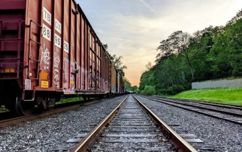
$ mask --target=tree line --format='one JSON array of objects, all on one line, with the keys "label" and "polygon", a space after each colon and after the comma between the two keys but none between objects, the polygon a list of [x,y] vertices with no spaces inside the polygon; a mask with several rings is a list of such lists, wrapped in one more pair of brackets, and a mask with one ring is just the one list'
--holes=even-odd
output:
[{"label": "tree line", "polygon": [[166,39],[160,42],[160,44],[157,49],[158,51],[154,67],[149,65],[147,71],[143,73],[140,79],[140,84],[139,91],[144,94],[150,95],[155,94],[171,95],[186,90],[191,89],[191,83],[195,81],[199,81],[232,77],[242,77],[242,10],[224,26],[208,27],[200,31],[195,32],[193,35],[182,31],[175,31]]}]

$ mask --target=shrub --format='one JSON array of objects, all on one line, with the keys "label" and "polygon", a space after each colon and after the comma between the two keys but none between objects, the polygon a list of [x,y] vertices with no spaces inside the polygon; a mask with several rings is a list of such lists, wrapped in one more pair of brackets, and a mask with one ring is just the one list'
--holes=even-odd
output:
[{"label": "shrub", "polygon": [[156,94],[155,87],[154,86],[146,85],[142,91],[141,89],[141,94],[148,95],[155,95]]}]

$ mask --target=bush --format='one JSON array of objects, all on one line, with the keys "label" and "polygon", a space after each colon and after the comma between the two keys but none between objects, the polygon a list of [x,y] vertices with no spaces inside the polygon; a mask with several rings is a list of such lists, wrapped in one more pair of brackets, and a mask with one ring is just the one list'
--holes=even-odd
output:
[{"label": "bush", "polygon": [[156,87],[152,86],[147,85],[147,87],[146,85],[142,91],[141,89],[141,94],[148,95],[155,95],[156,93],[155,88]]}]

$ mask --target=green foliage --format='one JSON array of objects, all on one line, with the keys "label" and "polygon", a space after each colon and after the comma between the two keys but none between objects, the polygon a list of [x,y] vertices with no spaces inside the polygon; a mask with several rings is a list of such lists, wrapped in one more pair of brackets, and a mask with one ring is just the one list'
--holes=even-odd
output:
[{"label": "green foliage", "polygon": [[178,94],[172,97],[172,98],[181,99],[202,100],[208,102],[218,103],[223,104],[229,104],[238,105],[242,106],[242,89],[235,88],[235,89],[224,88],[222,89],[208,89],[196,90],[186,91]]},{"label": "green foliage", "polygon": [[150,86],[148,85],[144,87],[144,89],[139,93],[146,95],[154,95],[156,92],[155,88],[153,87],[155,86]]},{"label": "green foliage", "polygon": [[3,113],[8,112],[10,111],[6,108],[4,107],[6,106],[0,106],[0,114]]},{"label": "green foliage", "polygon": [[165,40],[161,41],[160,45],[158,48],[159,53],[158,53],[155,65],[142,74],[140,81],[140,86],[139,88],[140,92],[144,91],[146,86],[151,86],[155,89],[154,93],[165,95],[171,95],[191,88],[191,82],[232,77],[242,77],[242,19],[237,14],[237,18],[230,22],[224,27],[209,27],[195,33],[193,37],[188,34],[181,31],[174,32]]},{"label": "green foliage", "polygon": [[132,91],[134,92],[138,92],[138,86],[132,86]]},{"label": "green foliage", "polygon": [[137,92],[138,91],[138,87],[136,86],[131,86],[131,83],[125,78],[124,80],[125,90],[131,92]]},{"label": "green foliage", "polygon": [[242,40],[241,42],[242,36],[242,20],[239,20],[234,24],[226,26],[224,32],[218,35],[215,39],[215,44],[213,47],[213,51],[220,57],[218,58],[219,64],[220,66],[217,68],[224,70],[222,71],[227,71],[229,72],[225,74],[231,76],[241,76],[242,74],[242,64],[241,60],[242,54]]},{"label": "green foliage", "polygon": [[155,85],[154,73],[155,69],[151,68],[149,71],[145,72],[142,74],[139,88],[140,91],[144,90],[144,89],[146,85],[153,86]]},{"label": "green foliage", "polygon": [[130,82],[125,78],[124,81],[125,90],[130,91],[132,87]]},{"label": "green foliage", "polygon": [[60,104],[70,103],[79,102],[83,101],[83,98],[81,97],[73,97],[69,98],[64,98],[57,102],[57,105]]},{"label": "green foliage", "polygon": [[166,59],[159,62],[156,69],[154,73],[154,78],[155,76],[156,83],[154,83],[156,89],[159,94],[167,95],[168,94],[175,94],[180,91],[184,90],[185,88],[189,88],[189,85],[187,85],[187,77],[189,77],[190,76],[189,67],[188,67],[183,55],[181,54],[177,55],[173,55]]}]

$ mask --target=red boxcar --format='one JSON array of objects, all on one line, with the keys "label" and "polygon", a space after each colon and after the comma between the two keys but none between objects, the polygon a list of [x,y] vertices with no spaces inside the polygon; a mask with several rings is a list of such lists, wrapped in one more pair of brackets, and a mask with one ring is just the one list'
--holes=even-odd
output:
[{"label": "red boxcar", "polygon": [[45,108],[63,94],[98,95],[106,94],[111,92],[111,72],[113,68],[109,56],[86,17],[81,8],[74,0],[1,0],[0,3],[0,94],[1,103],[12,109],[22,101],[34,103]]}]

